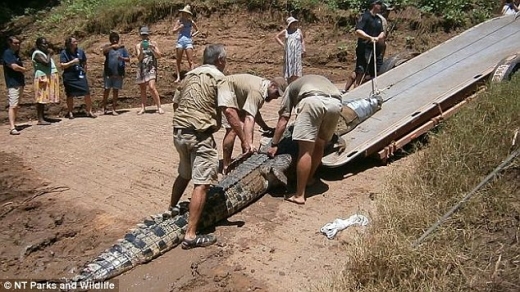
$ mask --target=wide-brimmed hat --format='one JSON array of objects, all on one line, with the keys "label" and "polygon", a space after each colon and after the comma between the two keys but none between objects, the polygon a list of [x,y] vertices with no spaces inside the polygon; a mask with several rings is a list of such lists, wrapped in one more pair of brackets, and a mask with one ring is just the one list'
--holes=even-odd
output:
[{"label": "wide-brimmed hat", "polygon": [[140,28],[140,35],[149,35],[150,33],[150,31],[148,27],[146,26],[144,26]]},{"label": "wide-brimmed hat", "polygon": [[276,77],[272,79],[271,78],[271,83],[272,82],[277,85],[278,89],[278,92],[280,96],[283,96],[284,92],[286,89],[288,85],[286,80],[282,77]]},{"label": "wide-brimmed hat", "polygon": [[297,22],[298,22],[298,19],[295,18],[291,16],[292,17],[288,17],[286,21],[287,23],[287,27],[291,25],[292,23]]},{"label": "wide-brimmed hat", "polygon": [[186,5],[183,9],[179,10],[179,12],[183,12],[187,13],[191,15],[193,15],[192,10],[191,12],[191,7],[190,5]]}]

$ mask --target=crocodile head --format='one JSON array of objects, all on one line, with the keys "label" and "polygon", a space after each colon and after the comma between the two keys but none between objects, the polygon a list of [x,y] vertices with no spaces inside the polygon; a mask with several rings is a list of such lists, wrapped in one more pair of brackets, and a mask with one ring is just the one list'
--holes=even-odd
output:
[{"label": "crocodile head", "polygon": [[269,160],[261,166],[260,170],[265,179],[267,180],[269,187],[271,187],[280,183],[281,183],[286,187],[288,182],[285,172],[290,166],[292,162],[292,156],[288,154],[282,154],[276,156],[272,159]]}]

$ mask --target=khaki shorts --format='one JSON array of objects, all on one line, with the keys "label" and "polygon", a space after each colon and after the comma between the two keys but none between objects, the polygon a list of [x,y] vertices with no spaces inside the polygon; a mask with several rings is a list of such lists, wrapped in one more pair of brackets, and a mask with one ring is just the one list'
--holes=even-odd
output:
[{"label": "khaki shorts", "polygon": [[23,87],[16,87],[12,88],[8,88],[8,103],[10,108],[16,108],[18,107],[20,95],[21,95],[23,91]]},{"label": "khaki shorts", "polygon": [[216,184],[218,177],[217,178],[219,160],[215,142],[212,134],[200,133],[187,133],[173,130],[174,144],[179,154],[179,160],[178,172],[181,177],[188,180],[191,179],[195,185],[207,185]]},{"label": "khaki shorts", "polygon": [[335,131],[340,114],[341,108],[341,101],[335,98],[318,96],[311,96],[301,100],[296,107],[296,113],[297,115],[294,123],[293,140],[315,142],[319,138],[330,141]]}]

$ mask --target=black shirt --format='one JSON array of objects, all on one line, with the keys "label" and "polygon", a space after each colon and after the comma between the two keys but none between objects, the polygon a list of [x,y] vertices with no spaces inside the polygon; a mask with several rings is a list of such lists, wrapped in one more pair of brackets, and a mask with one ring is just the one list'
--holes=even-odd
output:
[{"label": "black shirt", "polygon": [[[379,36],[380,33],[383,32],[383,24],[381,18],[376,15],[372,15],[369,10],[366,10],[360,18],[356,24],[356,30],[361,30],[370,36],[375,37]],[[365,45],[368,41],[362,38],[358,38],[358,45]]]},{"label": "black shirt", "polygon": [[9,65],[16,64],[23,67],[23,64],[21,59],[19,56],[18,52],[14,52],[11,48],[4,51],[2,58],[3,62],[4,75],[7,88],[11,88],[20,87],[25,85],[24,75],[23,72],[16,71],[12,69]]}]

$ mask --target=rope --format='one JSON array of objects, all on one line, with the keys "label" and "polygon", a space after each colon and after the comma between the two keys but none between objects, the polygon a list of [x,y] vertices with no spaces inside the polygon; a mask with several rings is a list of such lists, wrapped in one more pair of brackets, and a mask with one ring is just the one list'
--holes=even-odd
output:
[{"label": "rope", "polygon": [[483,186],[487,183],[492,179],[496,177],[499,172],[501,171],[512,162],[512,160],[520,154],[520,149],[518,149],[512,153],[497,167],[483,180],[473,189],[461,200],[446,213],[421,236],[413,245],[414,248],[421,244],[427,237],[445,221],[466,202]]}]

